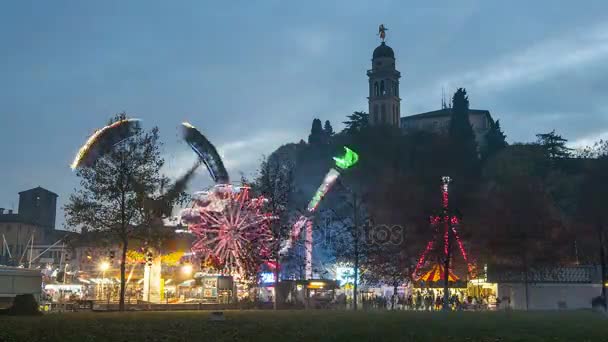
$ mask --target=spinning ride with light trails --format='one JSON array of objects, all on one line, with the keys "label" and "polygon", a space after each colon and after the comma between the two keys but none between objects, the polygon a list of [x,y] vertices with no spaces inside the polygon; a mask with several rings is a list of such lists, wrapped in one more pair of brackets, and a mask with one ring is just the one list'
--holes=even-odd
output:
[{"label": "spinning ride with light trails", "polygon": [[128,139],[140,131],[140,119],[135,119],[125,118],[112,123],[97,130],[89,137],[85,143],[79,150],[74,160],[70,166],[72,170],[83,167],[92,167],[98,159],[112,150],[115,146]]},{"label": "spinning ride with light trails", "polygon": [[274,217],[270,212],[266,211],[268,200],[261,196],[251,196],[249,187],[243,184],[230,183],[228,174],[220,157],[212,143],[197,129],[189,123],[183,123],[183,138],[206,166],[212,179],[217,183],[204,191],[194,193],[191,206],[181,211],[181,222],[187,225],[190,232],[197,237],[191,249],[205,258],[217,259],[220,269],[228,273],[253,274],[263,262],[268,262],[271,257],[271,244],[273,240],[270,228],[270,224]]}]

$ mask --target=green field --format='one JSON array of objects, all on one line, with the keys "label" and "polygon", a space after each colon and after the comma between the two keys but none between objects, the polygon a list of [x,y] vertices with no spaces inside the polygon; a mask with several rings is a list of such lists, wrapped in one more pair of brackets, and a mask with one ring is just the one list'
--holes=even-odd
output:
[{"label": "green field", "polygon": [[208,321],[209,312],[145,312],[113,313],[79,313],[51,314],[41,317],[14,317],[0,316],[0,341],[225,341],[265,341],[270,342],[295,341],[508,341],[608,341],[608,317],[587,311],[573,312],[466,312],[450,313],[400,312],[291,311],[227,311],[223,322]]}]

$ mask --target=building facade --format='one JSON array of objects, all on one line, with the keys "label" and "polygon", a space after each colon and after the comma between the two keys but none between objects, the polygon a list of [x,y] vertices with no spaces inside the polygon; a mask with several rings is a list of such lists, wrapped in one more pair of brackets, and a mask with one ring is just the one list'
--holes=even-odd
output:
[{"label": "building facade", "polygon": [[[412,115],[401,118],[401,129],[406,133],[417,131],[425,131],[440,134],[447,134],[449,128],[452,115],[452,108],[443,108],[443,109]],[[485,136],[492,126],[494,122],[489,110],[469,109],[469,120],[478,144],[483,143]]]},{"label": "building facade", "polygon": [[518,310],[543,310],[590,309],[593,298],[601,295],[602,288],[601,279],[601,271],[599,266],[590,265],[584,266],[559,267],[537,270],[529,270],[527,277],[527,283],[523,272],[516,270],[507,270],[496,267],[490,267],[487,277],[489,282],[497,284],[497,295],[503,302],[502,306]]},{"label": "building facade", "polygon": [[57,240],[64,236],[67,232],[55,230],[57,194],[41,187],[19,192],[19,210],[16,214],[11,210],[0,209],[0,264],[18,266],[30,266],[31,260],[35,258],[35,264],[52,264],[61,262],[64,252],[61,244],[54,244]]}]

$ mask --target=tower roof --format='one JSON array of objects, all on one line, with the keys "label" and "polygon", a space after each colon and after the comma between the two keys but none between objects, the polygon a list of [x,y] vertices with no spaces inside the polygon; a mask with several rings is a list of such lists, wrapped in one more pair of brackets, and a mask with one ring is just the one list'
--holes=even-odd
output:
[{"label": "tower roof", "polygon": [[385,57],[393,58],[394,60],[394,52],[392,48],[385,44],[385,42],[382,42],[373,52],[373,59]]},{"label": "tower roof", "polygon": [[44,192],[48,193],[53,196],[58,197],[58,195],[54,193],[53,192],[41,187],[42,186],[38,186],[38,187],[26,190],[19,192],[19,194],[27,193],[32,192]]}]

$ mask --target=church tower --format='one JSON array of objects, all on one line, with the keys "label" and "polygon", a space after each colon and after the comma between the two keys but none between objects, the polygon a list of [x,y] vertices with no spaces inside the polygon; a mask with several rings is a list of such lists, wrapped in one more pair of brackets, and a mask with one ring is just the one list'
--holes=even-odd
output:
[{"label": "church tower", "polygon": [[369,95],[368,99],[369,107],[369,120],[370,125],[389,125],[399,127],[400,119],[400,109],[399,84],[400,72],[396,70],[395,63],[395,58],[393,49],[386,45],[384,40],[386,28],[381,24],[379,30],[379,35],[382,40],[381,44],[373,51],[372,65],[372,69],[368,70],[367,74],[369,78]]}]

